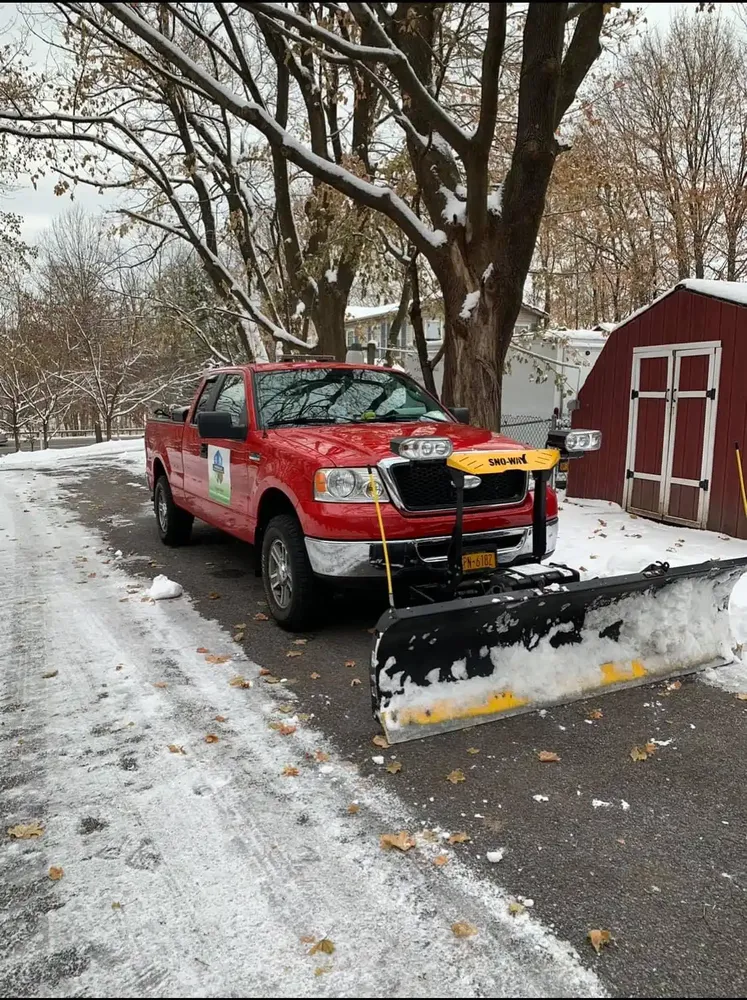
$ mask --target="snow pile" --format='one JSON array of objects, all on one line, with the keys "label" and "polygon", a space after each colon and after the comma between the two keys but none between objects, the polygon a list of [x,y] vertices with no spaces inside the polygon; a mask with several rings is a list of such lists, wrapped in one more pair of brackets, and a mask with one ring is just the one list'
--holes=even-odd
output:
[{"label": "snow pile", "polygon": [[459,316],[465,320],[469,320],[480,299],[480,290],[478,290],[468,293],[465,298]]},{"label": "snow pile", "polygon": [[166,576],[162,574],[155,578],[151,587],[147,593],[148,597],[153,600],[166,600],[180,597],[183,593],[183,589],[181,585],[171,580]]},{"label": "snow pile", "polygon": [[338,272],[337,268],[329,268],[325,273],[325,278],[329,284],[335,284],[338,279]]},{"label": "snow pile", "polygon": [[145,464],[143,438],[129,438],[85,446],[61,449],[52,448],[31,452],[17,452],[0,457],[0,470],[22,470],[32,468],[47,468],[86,463],[99,458],[125,458],[128,465],[136,463],[128,461],[136,456],[142,469]]},{"label": "snow pile", "polygon": [[456,193],[441,185],[438,192],[443,196],[445,204],[441,214],[444,221],[449,224],[462,225],[466,224],[466,202],[462,199],[458,197]]},{"label": "snow pile", "polygon": [[489,195],[487,199],[487,207],[489,212],[499,217],[502,213],[503,199],[503,184],[499,184],[496,188],[496,190]]}]

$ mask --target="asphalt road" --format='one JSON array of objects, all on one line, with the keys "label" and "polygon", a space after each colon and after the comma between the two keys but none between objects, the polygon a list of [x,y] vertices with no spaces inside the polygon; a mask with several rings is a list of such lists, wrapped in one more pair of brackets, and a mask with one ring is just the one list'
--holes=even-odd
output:
[{"label": "asphalt road", "polygon": [[[132,473],[102,465],[83,478],[71,475],[66,481],[71,509],[123,553],[131,571],[149,577],[161,572],[182,583],[202,615],[230,628],[243,623],[245,651],[251,658],[287,682],[346,758],[421,810],[423,826],[465,831],[472,840],[455,848],[482,879],[493,879],[511,894],[532,898],[537,916],[575,946],[615,996],[742,997],[747,993],[747,967],[743,959],[747,936],[747,804],[745,796],[746,703],[696,680],[684,680],[680,689],[642,688],[550,711],[543,717],[533,714],[404,745],[385,752],[403,762],[401,772],[392,775],[371,760],[379,751],[370,742],[378,730],[371,714],[367,673],[370,633],[383,604],[360,593],[331,603],[325,620],[302,647],[270,621],[254,620],[265,609],[261,581],[255,577],[253,549],[203,524],[196,524],[191,545],[175,550],[159,545],[147,490],[136,484]],[[585,938],[590,928],[610,929],[615,942],[597,958]],[[651,739],[672,742],[641,763],[631,760],[630,749]],[[504,860],[492,866],[485,859],[486,851],[505,848]],[[445,778],[456,767],[463,770],[467,780],[453,786]],[[540,750],[557,752],[560,763],[539,763]],[[602,717],[588,718],[599,707]]]}]

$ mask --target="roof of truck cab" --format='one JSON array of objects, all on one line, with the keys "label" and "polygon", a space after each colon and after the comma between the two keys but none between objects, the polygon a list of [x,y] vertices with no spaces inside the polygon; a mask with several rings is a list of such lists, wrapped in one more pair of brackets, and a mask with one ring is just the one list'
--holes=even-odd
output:
[{"label": "roof of truck cab", "polygon": [[346,370],[358,370],[362,369],[376,371],[393,371],[389,367],[378,365],[371,365],[363,363],[346,363],[334,361],[310,361],[301,359],[297,361],[285,361],[269,363],[252,363],[212,368],[205,375],[212,375],[241,370],[245,370],[250,372],[265,373],[294,369],[332,368]]}]

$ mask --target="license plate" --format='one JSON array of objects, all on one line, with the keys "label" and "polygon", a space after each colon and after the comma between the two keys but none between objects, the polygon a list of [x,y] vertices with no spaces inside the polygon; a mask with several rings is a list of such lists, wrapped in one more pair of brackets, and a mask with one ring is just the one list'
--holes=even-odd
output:
[{"label": "license plate", "polygon": [[489,569],[495,569],[497,564],[496,559],[496,554],[493,552],[477,552],[462,555],[462,568],[464,572],[471,572]]}]

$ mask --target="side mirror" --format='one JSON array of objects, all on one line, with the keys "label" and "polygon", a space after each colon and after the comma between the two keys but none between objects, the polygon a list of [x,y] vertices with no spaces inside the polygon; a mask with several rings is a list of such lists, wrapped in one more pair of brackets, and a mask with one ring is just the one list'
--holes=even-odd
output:
[{"label": "side mirror", "polygon": [[464,424],[469,424],[470,420],[470,412],[468,407],[452,407],[451,412],[457,421]]},{"label": "side mirror", "polygon": [[180,423],[186,422],[187,417],[189,410],[189,406],[173,406],[170,411],[170,419],[175,422]]},{"label": "side mirror", "polygon": [[222,439],[245,440],[247,435],[247,428],[243,426],[237,426],[233,424],[229,413],[224,411],[200,412],[197,417],[197,425],[199,437],[209,439]]}]

